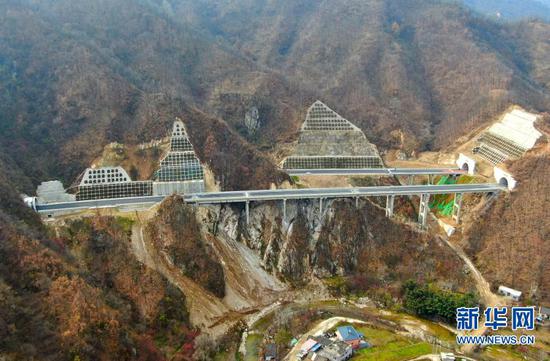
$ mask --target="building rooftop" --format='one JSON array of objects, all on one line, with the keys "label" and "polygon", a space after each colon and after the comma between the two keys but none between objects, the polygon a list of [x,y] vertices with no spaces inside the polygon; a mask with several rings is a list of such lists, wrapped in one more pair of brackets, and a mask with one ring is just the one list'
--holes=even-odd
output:
[{"label": "building rooftop", "polygon": [[342,356],[347,354],[351,355],[352,351],[352,346],[342,341],[335,341],[328,345],[322,348],[317,354],[320,357],[324,357],[330,360],[337,359],[342,359]]},{"label": "building rooftop", "polygon": [[362,338],[362,335],[351,326],[347,326],[338,327],[337,330],[338,334],[339,334],[343,341],[348,341],[360,339]]},{"label": "building rooftop", "polygon": [[499,291],[504,291],[512,295],[512,296],[519,297],[522,295],[522,292],[502,285],[499,286]]},{"label": "building rooftop", "polygon": [[309,339],[305,341],[300,350],[309,351],[315,347],[318,343],[316,340],[312,339]]},{"label": "building rooftop", "polygon": [[311,338],[324,347],[329,345],[333,343],[334,341],[326,337],[322,336],[313,336]]},{"label": "building rooftop", "polygon": [[272,344],[267,344],[265,348],[264,358],[267,360],[275,360],[277,356],[277,347],[275,344],[271,343]]}]

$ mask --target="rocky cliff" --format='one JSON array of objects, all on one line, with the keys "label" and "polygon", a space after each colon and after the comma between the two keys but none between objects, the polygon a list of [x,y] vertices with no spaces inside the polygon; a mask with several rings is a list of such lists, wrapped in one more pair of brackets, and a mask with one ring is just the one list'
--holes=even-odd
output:
[{"label": "rocky cliff", "polygon": [[397,292],[402,281],[412,278],[424,282],[440,282],[460,290],[468,283],[468,276],[461,271],[462,263],[450,250],[440,244],[435,237],[416,230],[414,225],[409,226],[386,217],[383,209],[369,200],[361,200],[356,209],[355,200],[325,200],[321,213],[318,201],[287,201],[286,218],[283,218],[282,202],[251,203],[249,224],[247,224],[243,207],[238,205],[213,206],[198,212],[204,233],[222,243],[246,245],[259,258],[261,267],[271,274],[295,286],[306,284],[314,279],[335,276],[354,277],[358,276],[364,280],[364,289],[388,286]]}]

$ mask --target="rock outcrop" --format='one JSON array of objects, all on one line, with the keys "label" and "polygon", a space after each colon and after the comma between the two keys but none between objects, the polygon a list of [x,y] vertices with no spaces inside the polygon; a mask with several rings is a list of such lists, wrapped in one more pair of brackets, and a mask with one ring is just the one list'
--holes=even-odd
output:
[{"label": "rock outcrop", "polygon": [[440,245],[434,237],[418,232],[410,227],[386,218],[381,208],[367,200],[360,201],[358,209],[352,200],[327,201],[320,216],[318,201],[287,201],[286,216],[283,220],[282,203],[271,202],[253,203],[250,209],[250,219],[247,225],[243,208],[236,205],[211,207],[206,211],[208,232],[221,241],[242,243],[252,250],[260,260],[263,269],[294,285],[302,285],[317,277],[369,275],[371,282],[366,286],[375,286],[396,281],[393,285],[397,290],[399,282],[412,278],[424,281],[439,281],[460,289],[468,279],[461,271],[462,263],[450,250]]}]

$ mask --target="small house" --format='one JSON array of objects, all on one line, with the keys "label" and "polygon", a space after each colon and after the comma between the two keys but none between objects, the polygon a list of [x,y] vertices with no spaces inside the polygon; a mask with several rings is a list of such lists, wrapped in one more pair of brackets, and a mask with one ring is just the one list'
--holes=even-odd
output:
[{"label": "small house", "polygon": [[305,352],[313,352],[320,348],[321,346],[317,341],[311,338],[308,338],[301,347],[301,350]]},{"label": "small house", "polygon": [[546,320],[550,319],[550,307],[543,306],[539,306],[538,315],[541,319]]},{"label": "small house", "polygon": [[521,297],[522,293],[521,291],[515,290],[505,286],[501,285],[500,285],[498,289],[498,293],[515,301],[519,301],[520,297]]},{"label": "small house", "polygon": [[276,344],[272,343],[265,345],[264,360],[265,361],[277,361],[277,348]]},{"label": "small house", "polygon": [[353,349],[351,345],[343,341],[335,341],[330,344],[323,347],[320,351],[316,352],[312,359],[314,361],[344,361],[348,360],[352,357],[353,353]]},{"label": "small house", "polygon": [[352,346],[353,349],[359,349],[360,345],[363,335],[357,331],[352,326],[348,325],[349,326],[342,326],[337,328],[336,334],[338,339]]},{"label": "small house", "polygon": [[455,361],[456,358],[454,354],[453,353],[449,353],[441,352],[440,355],[440,360],[443,361]]},{"label": "small house", "polygon": [[330,339],[324,336],[314,336],[310,338],[314,340],[322,346],[320,347],[324,347],[328,346],[334,342]]}]

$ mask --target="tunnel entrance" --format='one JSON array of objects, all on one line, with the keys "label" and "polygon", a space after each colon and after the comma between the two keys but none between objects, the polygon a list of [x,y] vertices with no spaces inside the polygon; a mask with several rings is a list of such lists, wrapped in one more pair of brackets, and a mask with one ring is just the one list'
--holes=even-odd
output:
[{"label": "tunnel entrance", "polygon": [[503,186],[504,187],[508,188],[508,181],[505,177],[501,177],[499,181],[499,185]]},{"label": "tunnel entrance", "polygon": [[469,167],[468,163],[464,163],[461,168],[461,170],[468,172],[469,171]]}]

